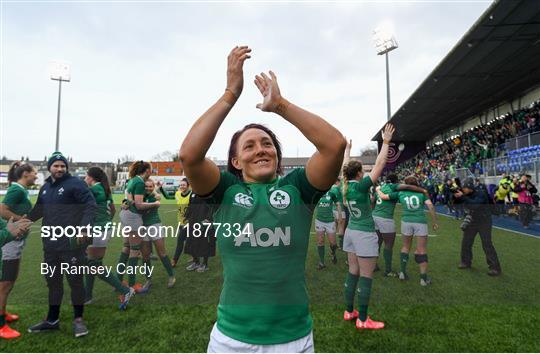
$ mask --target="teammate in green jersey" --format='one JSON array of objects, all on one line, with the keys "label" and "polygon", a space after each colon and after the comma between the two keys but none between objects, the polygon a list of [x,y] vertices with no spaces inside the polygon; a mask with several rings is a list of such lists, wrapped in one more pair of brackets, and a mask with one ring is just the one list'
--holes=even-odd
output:
[{"label": "teammate in green jersey", "polygon": [[[379,246],[384,242],[383,256],[385,264],[385,270],[384,275],[388,277],[395,277],[398,275],[392,269],[393,247],[395,239],[396,233],[394,218],[395,205],[397,201],[393,200],[382,200],[377,194],[376,199],[376,205],[372,212],[373,218],[379,238]],[[381,191],[386,194],[398,191],[409,190],[421,193],[428,193],[425,189],[416,186],[404,184],[398,184],[398,177],[394,174],[390,174],[386,176],[385,183],[381,185]]]},{"label": "teammate in green jersey", "polygon": [[315,228],[317,236],[317,246],[319,257],[319,262],[317,268],[320,270],[325,268],[324,258],[325,252],[324,237],[326,233],[330,246],[332,257],[332,263],[337,265],[337,257],[336,252],[337,248],[336,239],[336,226],[334,222],[334,216],[332,212],[332,209],[335,205],[338,215],[341,215],[341,207],[339,203],[339,198],[335,193],[332,186],[331,190],[321,197],[315,211]]},{"label": "teammate in green jersey", "polygon": [[[377,192],[382,200],[399,200],[403,208],[402,217],[401,230],[403,238],[403,244],[400,256],[400,269],[399,278],[405,281],[408,277],[406,271],[413,235],[416,237],[417,243],[415,254],[415,261],[419,264],[420,272],[420,283],[423,287],[432,283],[427,274],[428,265],[427,246],[428,230],[427,219],[424,210],[424,205],[428,207],[432,220],[432,224],[433,230],[438,230],[438,225],[435,210],[431,201],[428,196],[423,193],[408,191],[399,191],[386,194],[378,187]],[[413,176],[410,176],[405,179],[405,184],[415,186],[419,186],[417,178]]]},{"label": "teammate in green jersey", "polygon": [[[384,329],[384,323],[372,320],[368,315],[368,306],[371,293],[373,272],[375,268],[378,256],[378,237],[375,231],[375,225],[372,217],[371,206],[370,189],[380,176],[386,164],[389,146],[394,130],[392,124],[387,124],[382,134],[383,143],[372,170],[369,174],[364,174],[360,161],[350,160],[350,148],[344,158],[348,161],[343,168],[343,174],[345,181],[343,189],[344,203],[348,207],[350,215],[349,222],[345,233],[343,249],[348,253],[348,265],[349,269],[345,284],[345,295],[346,309],[344,313],[344,321],[356,320],[356,328],[361,329]],[[354,298],[358,284],[358,311],[354,309]]]},{"label": "teammate in green jersey", "polygon": [[[147,210],[143,215],[144,235],[141,250],[143,262],[149,267],[151,266],[151,261],[150,257],[153,243],[160,259],[168,275],[168,280],[167,287],[172,288],[176,281],[174,274],[174,271],[166,251],[165,244],[166,231],[162,225],[158,211],[159,205]],[[161,194],[157,193],[155,182],[150,178],[145,181],[145,194],[144,201],[148,203],[153,203],[161,200]],[[147,275],[147,280],[144,286],[145,289],[149,289],[151,285],[151,278]]]},{"label": "teammate in green jersey", "polygon": [[[144,202],[145,186],[144,182],[149,178],[152,172],[151,163],[140,160],[131,164],[129,168],[129,179],[125,193],[126,193],[127,207],[123,207],[120,213],[120,218],[123,228],[129,228],[129,232],[128,245],[124,240],[124,244],[117,267],[121,268],[127,264],[134,269],[137,265],[140,254],[140,250],[142,239],[139,233],[143,226],[143,222],[142,215],[144,211],[159,205],[159,202],[149,203]],[[136,282],[136,274],[129,274],[128,279],[128,283],[129,287],[133,287],[138,292],[145,292],[140,284]]]},{"label": "teammate in green jersey", "polygon": [[[85,181],[88,185],[95,199],[98,208],[96,217],[93,227],[100,228],[101,234],[92,235],[91,239],[91,243],[87,248],[87,259],[88,266],[98,269],[102,268],[107,246],[112,234],[111,222],[116,212],[107,175],[100,167],[90,167],[85,177]],[[114,271],[109,274],[99,274],[97,277],[113,287],[120,295],[120,309],[125,311],[131,297],[135,294],[134,288],[129,288],[123,285]],[[93,291],[95,276],[94,274],[87,274],[85,277],[85,305],[92,303],[93,299]]]},{"label": "teammate in green jersey", "polygon": [[[18,277],[22,253],[28,231],[21,237],[6,243],[1,247],[0,258],[0,338],[14,338],[20,336],[19,332],[9,327],[7,323],[15,321],[19,319],[19,315],[7,313],[6,306],[8,297]],[[27,189],[33,185],[37,178],[36,171],[32,165],[18,161],[11,166],[8,172],[8,178],[9,186],[0,207],[0,218],[7,220],[12,219],[18,221],[31,211],[32,207]]]},{"label": "teammate in green jersey", "polygon": [[243,46],[234,48],[228,56],[227,83],[225,94],[195,122],[182,144],[180,156],[186,174],[192,184],[193,193],[208,197],[209,202],[217,208],[213,220],[223,266],[224,281],[218,308],[217,323],[211,332],[208,352],[313,352],[312,326],[305,280],[305,264],[313,211],[319,199],[332,186],[338,175],[346,142],[343,136],[325,120],[287,101],[281,96],[276,77],[272,70],[267,76],[264,72],[255,77],[255,84],[263,96],[263,102],[256,105],[259,110],[275,113],[298,128],[303,135],[316,147],[316,151],[304,168],[295,169],[284,177],[280,177],[282,156],[279,142],[271,130],[261,124],[250,124],[234,134],[230,144],[227,172],[221,172],[215,163],[205,157],[221,125],[241,94],[243,87],[243,64],[250,56],[251,48]]}]

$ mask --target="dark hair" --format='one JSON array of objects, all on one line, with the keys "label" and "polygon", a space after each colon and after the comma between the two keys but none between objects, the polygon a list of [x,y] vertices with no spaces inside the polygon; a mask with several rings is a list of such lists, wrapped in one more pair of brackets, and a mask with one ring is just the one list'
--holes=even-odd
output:
[{"label": "dark hair", "polygon": [[180,182],[185,182],[189,187],[190,184],[187,178],[186,179],[185,177],[181,179]]},{"label": "dark hair", "polygon": [[348,181],[356,178],[357,174],[363,170],[362,164],[360,161],[354,160],[350,160],[348,163],[343,166],[343,176],[344,180],[343,189],[343,203],[346,204],[346,197],[348,189]]},{"label": "dark hair", "polygon": [[417,178],[413,175],[409,176],[404,179],[405,184],[410,185],[419,186],[419,183]]},{"label": "dark hair", "polygon": [[14,182],[18,181],[23,176],[24,172],[29,172],[27,173],[33,172],[34,168],[31,164],[22,162],[23,161],[15,161],[11,166],[8,172],[8,179],[9,185]]},{"label": "dark hair", "polygon": [[140,160],[132,163],[129,168],[129,177],[132,178],[145,172],[149,169],[151,169],[151,164],[142,160]]},{"label": "dark hair", "polygon": [[89,176],[95,180],[97,182],[101,183],[104,188],[106,195],[107,198],[110,197],[111,193],[110,185],[108,177],[106,173],[99,167],[95,166],[88,168],[87,175]]},{"label": "dark hair", "polygon": [[386,176],[386,182],[389,183],[395,184],[398,183],[398,178],[396,174],[391,173]]},{"label": "dark hair", "polygon": [[278,139],[274,133],[270,129],[263,125],[255,123],[252,123],[245,126],[240,130],[234,133],[231,139],[229,149],[228,156],[227,171],[238,177],[242,180],[242,171],[235,168],[232,164],[232,158],[237,157],[237,143],[240,137],[246,130],[251,129],[258,129],[263,131],[269,135],[276,149],[278,162],[276,172],[278,175],[282,175],[282,156],[281,145]]}]

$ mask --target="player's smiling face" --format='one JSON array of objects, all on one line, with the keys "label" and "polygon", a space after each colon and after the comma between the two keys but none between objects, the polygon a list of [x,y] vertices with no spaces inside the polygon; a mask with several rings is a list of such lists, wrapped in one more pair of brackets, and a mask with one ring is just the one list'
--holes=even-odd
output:
[{"label": "player's smiling face", "polygon": [[146,194],[150,194],[154,191],[155,187],[154,182],[150,180],[146,180],[148,181],[145,181],[145,190]]},{"label": "player's smiling face", "polygon": [[186,192],[188,188],[188,184],[184,181],[181,181],[179,185],[179,189],[181,192],[182,193]]},{"label": "player's smiling face", "polygon": [[249,182],[256,182],[263,183],[268,182],[276,177],[277,165],[277,150],[270,136],[262,130],[254,128],[245,131],[239,138],[237,144],[237,156],[232,158],[232,163],[235,168],[242,171],[244,181]]}]

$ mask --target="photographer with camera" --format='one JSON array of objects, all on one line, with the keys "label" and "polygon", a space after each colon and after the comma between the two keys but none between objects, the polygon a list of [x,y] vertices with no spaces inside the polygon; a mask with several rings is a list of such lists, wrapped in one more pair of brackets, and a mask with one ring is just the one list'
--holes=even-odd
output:
[{"label": "photographer with camera", "polygon": [[480,234],[483,249],[486,255],[486,259],[489,269],[488,275],[493,276],[497,276],[501,274],[501,269],[497,254],[491,239],[492,221],[491,219],[492,207],[486,187],[482,184],[476,185],[474,179],[468,178],[463,185],[461,190],[453,194],[457,203],[462,203],[466,210],[466,216],[461,226],[463,233],[461,252],[461,262],[458,269],[467,269],[471,268],[472,258],[472,247],[477,233]]}]

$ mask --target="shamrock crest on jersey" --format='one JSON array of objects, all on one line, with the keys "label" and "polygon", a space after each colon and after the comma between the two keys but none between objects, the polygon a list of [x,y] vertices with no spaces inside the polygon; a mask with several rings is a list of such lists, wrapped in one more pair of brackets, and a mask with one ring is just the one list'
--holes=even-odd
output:
[{"label": "shamrock crest on jersey", "polygon": [[269,198],[269,203],[270,201],[271,206],[277,209],[284,209],[288,207],[290,203],[290,197],[288,193],[282,190],[274,190],[271,194]]}]

